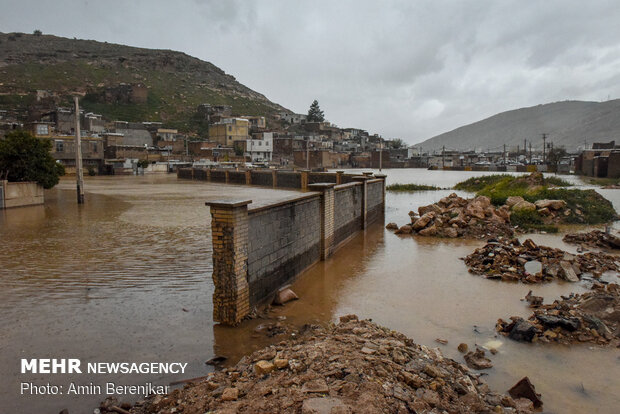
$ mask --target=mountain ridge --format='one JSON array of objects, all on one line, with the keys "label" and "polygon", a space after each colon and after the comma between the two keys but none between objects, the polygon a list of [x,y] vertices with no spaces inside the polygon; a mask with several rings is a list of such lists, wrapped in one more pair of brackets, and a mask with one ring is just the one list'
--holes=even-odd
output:
[{"label": "mountain ridge", "polygon": [[548,143],[553,142],[554,146],[561,146],[570,151],[576,150],[587,142],[588,147],[593,142],[607,142],[613,140],[620,141],[620,99],[602,102],[569,100],[536,105],[502,112],[481,120],[435,136],[415,145],[425,151],[438,151],[445,145],[446,149],[457,150],[498,150],[505,144],[513,150],[518,145],[522,148],[524,140],[531,141],[533,149],[543,149],[542,133],[546,134]]}]

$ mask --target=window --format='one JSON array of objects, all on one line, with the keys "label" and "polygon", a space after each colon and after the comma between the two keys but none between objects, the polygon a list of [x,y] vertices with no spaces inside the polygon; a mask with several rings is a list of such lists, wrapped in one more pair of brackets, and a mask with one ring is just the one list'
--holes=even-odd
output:
[{"label": "window", "polygon": [[36,127],[36,134],[39,135],[49,135],[49,126],[44,124],[38,124]]},{"label": "window", "polygon": [[92,146],[92,151],[93,153],[97,153],[98,151],[98,147],[97,143],[93,143]]},{"label": "window", "polygon": [[64,152],[64,142],[62,141],[56,140],[58,141],[55,141],[56,152]]},{"label": "window", "polygon": [[228,131],[231,132],[232,130],[232,126],[230,125],[228,125]]}]

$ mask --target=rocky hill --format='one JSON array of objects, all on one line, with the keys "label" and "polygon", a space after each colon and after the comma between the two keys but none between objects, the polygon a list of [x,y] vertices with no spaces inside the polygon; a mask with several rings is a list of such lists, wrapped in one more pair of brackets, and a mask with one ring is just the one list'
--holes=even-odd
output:
[{"label": "rocky hill", "polygon": [[[179,52],[168,50],[145,49],[89,40],[70,39],[48,35],[33,35],[17,33],[0,34],[0,109],[23,111],[32,106],[40,105],[41,99],[37,102],[35,90],[48,90],[56,104],[68,104],[71,92],[78,91],[86,93],[81,105],[87,110],[99,113],[110,119],[133,121],[163,121],[169,126],[191,131],[205,127],[196,112],[198,105],[205,103],[216,105],[232,105],[234,115],[265,115],[286,109],[238,82],[233,77],[212,64]],[[140,92],[132,94],[132,88]],[[123,91],[131,92],[123,95]]]},{"label": "rocky hill", "polygon": [[553,142],[554,146],[562,146],[569,150],[575,150],[586,141],[588,146],[595,142],[608,142],[612,140],[620,141],[620,100],[611,100],[603,102],[563,101],[503,112],[485,119],[436,136],[416,145],[426,151],[440,150],[445,145],[446,149],[470,150],[477,149],[501,150],[504,144],[513,150],[518,145],[523,146],[524,139],[531,140],[533,149],[542,149],[542,133],[548,134],[548,142]]}]

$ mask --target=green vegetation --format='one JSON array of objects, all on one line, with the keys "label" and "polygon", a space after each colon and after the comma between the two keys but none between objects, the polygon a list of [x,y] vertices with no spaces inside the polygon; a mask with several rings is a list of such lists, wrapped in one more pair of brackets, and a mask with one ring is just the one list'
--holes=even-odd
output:
[{"label": "green vegetation", "polygon": [[35,181],[47,189],[51,188],[57,184],[61,175],[64,175],[64,167],[60,164],[56,162],[50,153],[51,147],[51,141],[38,139],[27,132],[21,131],[15,131],[8,134],[4,140],[0,140],[0,177],[16,182],[31,181]]},{"label": "green vegetation", "polygon": [[325,118],[324,117],[324,112],[320,109],[319,104],[317,100],[314,100],[309,109],[306,120],[308,122],[323,122]]},{"label": "green vegetation", "polygon": [[603,186],[614,185],[620,185],[620,178],[601,178],[597,177],[581,176],[581,180],[588,184],[595,185]]},{"label": "green vegetation", "polygon": [[555,226],[545,224],[541,215],[537,211],[525,210],[519,210],[511,212],[510,221],[513,226],[517,226],[524,231],[545,231],[551,233],[557,233],[559,229]]},{"label": "green vegetation", "polygon": [[434,190],[440,190],[441,188],[431,185],[409,184],[400,184],[392,184],[387,186],[386,191],[401,192],[427,191]]},{"label": "green vegetation", "polygon": [[[456,185],[455,189],[471,191],[475,191],[477,195],[487,196],[495,206],[504,205],[508,197],[515,196],[521,196],[527,201],[534,203],[539,200],[549,199],[562,200],[566,201],[566,208],[558,217],[557,221],[562,223],[587,224],[597,224],[604,223],[617,219],[616,213],[611,203],[594,190],[585,190],[560,188],[570,186],[569,183],[557,177],[544,177],[539,173],[521,176],[501,175],[484,176],[469,179]],[[545,224],[542,216],[536,211],[513,211],[511,215],[511,223],[525,229],[533,229],[549,231],[554,231],[554,226]]]}]

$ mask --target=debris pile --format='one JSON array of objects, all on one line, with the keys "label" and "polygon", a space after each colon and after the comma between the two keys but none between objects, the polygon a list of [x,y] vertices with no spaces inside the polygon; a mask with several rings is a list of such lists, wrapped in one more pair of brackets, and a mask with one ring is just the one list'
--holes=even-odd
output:
[{"label": "debris pile", "polygon": [[509,322],[499,319],[496,326],[496,330],[509,338],[519,341],[555,342],[565,344],[588,342],[611,347],[620,347],[620,285],[616,284],[603,285],[598,283],[592,290],[582,294],[572,294],[548,305],[539,305],[528,320],[518,317],[511,317]]},{"label": "debris pile", "polygon": [[500,279],[506,281],[521,281],[527,283],[539,283],[556,279],[562,279],[572,282],[578,282],[585,273],[590,273],[594,278],[599,278],[603,272],[620,270],[619,258],[614,256],[601,253],[589,253],[574,255],[559,249],[543,246],[539,246],[530,239],[525,240],[522,244],[517,238],[509,240],[501,239],[489,240],[486,245],[478,249],[463,259],[468,267],[471,273],[482,275],[489,279]]},{"label": "debris pile", "polygon": [[442,356],[441,351],[416,344],[404,335],[379,326],[369,321],[359,321],[355,314],[341,318],[340,324],[327,328],[311,326],[297,339],[279,343],[246,356],[235,366],[213,373],[204,381],[188,385],[165,396],[153,396],[129,409],[132,414],[183,412],[188,413],[222,412],[227,413],[285,412],[290,413],[366,413],[435,412],[468,413],[481,412],[529,413],[534,409],[531,399],[496,394],[474,373],[463,365]]},{"label": "debris pile", "polygon": [[[453,193],[438,202],[430,205],[418,207],[418,213],[410,212],[411,223],[400,227],[396,230],[396,234],[418,234],[422,236],[434,236],[452,238],[462,237],[471,238],[483,238],[503,236],[511,236],[513,232],[510,222],[510,212],[508,207],[504,206],[497,208],[491,205],[490,198],[482,196],[471,199],[464,199]],[[390,229],[395,226],[391,222]]]},{"label": "debris pile", "polygon": [[580,245],[583,249],[585,246],[609,249],[620,249],[620,237],[600,230],[595,230],[585,233],[571,233],[564,235],[563,242]]}]

